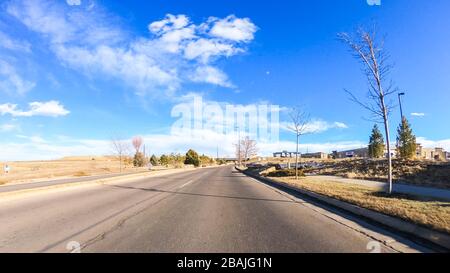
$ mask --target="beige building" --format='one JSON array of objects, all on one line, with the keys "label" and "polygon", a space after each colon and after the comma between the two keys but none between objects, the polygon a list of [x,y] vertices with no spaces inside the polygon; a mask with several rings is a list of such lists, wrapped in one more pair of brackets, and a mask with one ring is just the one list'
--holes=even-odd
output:
[{"label": "beige building", "polygon": [[302,154],[301,156],[302,158],[315,159],[328,159],[328,156],[330,156],[326,153],[319,152],[317,153],[310,153]]},{"label": "beige building", "polygon": [[417,146],[416,155],[418,159],[431,160],[443,161],[447,161],[448,159],[448,153],[442,148],[425,148],[421,146],[423,145],[418,144]]}]

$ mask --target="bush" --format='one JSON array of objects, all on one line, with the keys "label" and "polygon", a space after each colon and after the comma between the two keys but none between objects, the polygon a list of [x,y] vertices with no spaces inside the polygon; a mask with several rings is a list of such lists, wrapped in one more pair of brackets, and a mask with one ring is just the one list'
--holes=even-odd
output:
[{"label": "bush", "polygon": [[189,165],[194,165],[195,167],[199,167],[200,165],[200,160],[198,154],[194,150],[190,149],[186,154],[186,158],[184,162],[184,164]]},{"label": "bush", "polygon": [[[295,169],[281,169],[283,170],[278,170],[271,172],[266,175],[269,177],[288,177],[295,176]],[[298,176],[305,176],[303,170],[299,169],[298,172]]]},{"label": "bush", "polygon": [[163,155],[159,158],[161,159],[159,160],[161,165],[166,166],[169,164],[169,157],[167,155]]},{"label": "bush", "polygon": [[78,171],[74,173],[73,176],[78,177],[82,177],[90,175],[83,171]]},{"label": "bush", "polygon": [[141,167],[145,166],[145,159],[143,154],[139,152],[137,152],[134,157],[133,160],[133,165],[136,167]]},{"label": "bush", "polygon": [[227,163],[226,160],[222,159],[219,159],[217,162],[218,165],[225,165]]}]

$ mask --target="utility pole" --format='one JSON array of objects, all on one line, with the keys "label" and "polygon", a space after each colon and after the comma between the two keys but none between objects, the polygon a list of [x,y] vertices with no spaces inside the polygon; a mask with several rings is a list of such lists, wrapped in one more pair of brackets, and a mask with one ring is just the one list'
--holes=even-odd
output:
[{"label": "utility pole", "polygon": [[398,97],[400,109],[401,119],[402,121],[404,117],[403,115],[403,111],[402,106],[401,96],[403,96],[406,94],[403,92],[399,93],[398,92]]}]

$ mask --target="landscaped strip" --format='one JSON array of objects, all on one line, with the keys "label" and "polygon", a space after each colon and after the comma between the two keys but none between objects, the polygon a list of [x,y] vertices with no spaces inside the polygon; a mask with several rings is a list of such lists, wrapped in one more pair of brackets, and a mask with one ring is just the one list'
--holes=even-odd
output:
[{"label": "landscaped strip", "polygon": [[270,178],[264,177],[249,171],[244,172],[251,176],[270,183],[275,183],[293,190],[297,190],[301,193],[306,193],[311,197],[315,198],[332,205],[366,217],[381,223],[414,235],[450,249],[450,202],[445,202],[433,200],[421,200],[405,195],[400,195],[396,194],[388,196],[372,188],[359,185],[320,180],[313,177],[301,177],[298,181],[291,177],[277,178]]}]

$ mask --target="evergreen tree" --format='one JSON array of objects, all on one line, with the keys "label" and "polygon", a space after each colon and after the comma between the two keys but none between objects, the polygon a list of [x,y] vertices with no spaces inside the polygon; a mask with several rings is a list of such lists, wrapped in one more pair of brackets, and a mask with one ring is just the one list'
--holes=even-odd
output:
[{"label": "evergreen tree", "polygon": [[191,149],[186,153],[186,158],[184,162],[184,164],[194,165],[195,167],[199,167],[200,163],[200,161],[198,153]]},{"label": "evergreen tree", "polygon": [[375,124],[372,130],[372,132],[370,138],[368,147],[369,157],[374,158],[382,158],[384,155],[385,145],[383,136],[377,125]]},{"label": "evergreen tree", "polygon": [[402,117],[402,121],[397,130],[398,135],[397,138],[397,149],[398,157],[402,158],[403,159],[411,159],[415,157],[417,147],[416,138],[412,131],[412,129],[406,118]]},{"label": "evergreen tree", "polygon": [[159,165],[159,161],[157,157],[154,155],[152,155],[150,159],[150,163],[154,166]]}]

